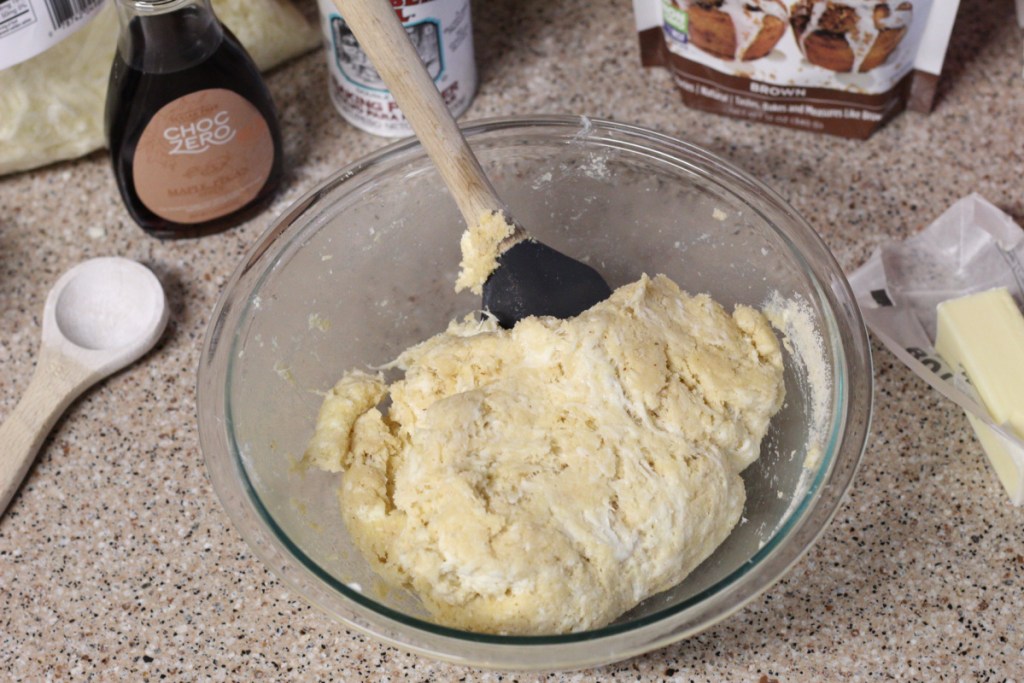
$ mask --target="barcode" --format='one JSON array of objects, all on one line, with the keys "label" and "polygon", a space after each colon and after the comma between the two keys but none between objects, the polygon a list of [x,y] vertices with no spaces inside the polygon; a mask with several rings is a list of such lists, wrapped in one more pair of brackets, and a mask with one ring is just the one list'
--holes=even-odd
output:
[{"label": "barcode", "polygon": [[54,30],[62,28],[79,18],[86,12],[102,2],[104,0],[46,0],[52,23]]}]

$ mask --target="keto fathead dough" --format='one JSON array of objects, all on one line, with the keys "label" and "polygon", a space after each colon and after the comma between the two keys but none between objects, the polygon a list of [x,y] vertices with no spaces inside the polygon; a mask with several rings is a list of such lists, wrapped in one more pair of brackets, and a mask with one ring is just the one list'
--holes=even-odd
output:
[{"label": "keto fathead dough", "polygon": [[[509,634],[547,634],[579,631],[605,625],[646,598],[679,583],[725,539],[740,518],[746,494],[739,473],[758,456],[761,440],[784,397],[782,358],[778,342],[766,319],[754,309],[739,305],[731,315],[707,296],[684,294],[668,277],[643,277],[573,319],[527,318],[508,331],[489,320],[453,321],[446,331],[405,351],[392,365],[405,371],[404,378],[387,386],[380,375],[349,371],[325,397],[304,462],[342,475],[340,493],[342,516],[357,546],[386,581],[414,591],[439,624],[473,631]],[[386,414],[377,406],[390,398]]]}]

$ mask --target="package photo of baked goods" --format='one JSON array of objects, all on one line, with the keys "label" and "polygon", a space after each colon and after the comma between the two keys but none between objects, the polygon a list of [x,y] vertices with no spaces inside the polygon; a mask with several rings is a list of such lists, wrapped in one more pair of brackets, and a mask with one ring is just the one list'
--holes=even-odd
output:
[{"label": "package photo of baked goods", "polygon": [[781,0],[673,0],[677,5],[681,3],[688,14],[689,40],[695,46],[717,57],[730,60],[749,61],[763,58],[769,54],[786,32],[789,13]]},{"label": "package photo of baked goods", "polygon": [[895,51],[907,33],[912,19],[913,8],[911,0],[903,0],[898,3],[869,0],[848,0],[842,3],[830,0],[800,0],[791,6],[790,18],[797,44],[807,60],[814,65],[837,72],[854,72],[865,73],[885,63]]}]

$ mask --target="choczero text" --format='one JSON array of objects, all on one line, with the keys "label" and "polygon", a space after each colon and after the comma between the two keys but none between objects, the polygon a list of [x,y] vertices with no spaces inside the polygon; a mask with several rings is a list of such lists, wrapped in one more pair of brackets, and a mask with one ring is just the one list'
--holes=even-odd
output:
[{"label": "choczero text", "polygon": [[163,137],[172,145],[169,154],[199,154],[205,152],[213,145],[222,145],[231,141],[236,136],[236,131],[230,124],[230,118],[227,111],[223,110],[210,117],[205,117],[191,123],[171,126],[163,130]]}]

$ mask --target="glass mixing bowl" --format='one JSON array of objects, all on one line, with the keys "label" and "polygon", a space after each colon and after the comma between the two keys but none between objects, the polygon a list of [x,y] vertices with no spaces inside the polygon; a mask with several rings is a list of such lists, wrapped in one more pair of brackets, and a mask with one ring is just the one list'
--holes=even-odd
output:
[{"label": "glass mixing bowl", "polygon": [[[252,246],[225,289],[208,330],[198,376],[199,436],[212,483],[229,515],[256,554],[290,587],[339,621],[404,649],[463,664],[511,669],[560,669],[617,661],[693,635],[723,619],[770,586],[804,553],[830,520],[853,477],[864,447],[870,411],[872,374],[866,332],[842,271],[812,229],[775,192],[723,161],[692,145],[637,127],[570,116],[487,120],[465,127],[466,136],[498,190],[518,219],[541,241],[596,266],[614,288],[646,273],[665,273],[690,292],[707,292],[728,308],[738,303],[760,306],[773,297],[798,302],[813,335],[814,361],[786,351],[786,405],[773,420],[759,460],[743,473],[748,495],[742,521],[719,549],[681,584],[649,599],[608,626],[583,633],[530,637],[486,635],[437,626],[410,593],[383,585],[353,545],[341,519],[337,497],[338,475],[296,468],[312,431],[322,396],[347,369],[385,364],[407,347],[444,329],[450,319],[480,307],[477,296],[453,293],[463,223],[431,163],[415,140],[397,143],[343,169],[297,203]],[[832,379],[827,385],[812,380],[823,373]]]}]

